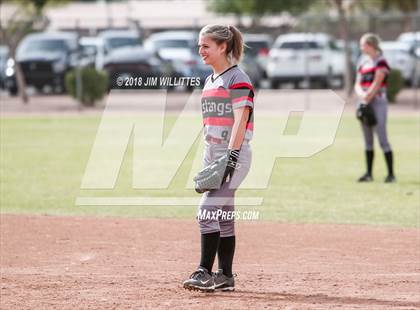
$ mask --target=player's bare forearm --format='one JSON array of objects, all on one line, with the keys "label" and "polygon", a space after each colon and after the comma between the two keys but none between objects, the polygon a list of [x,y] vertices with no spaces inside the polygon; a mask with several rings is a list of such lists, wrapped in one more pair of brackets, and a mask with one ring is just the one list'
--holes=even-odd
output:
[{"label": "player's bare forearm", "polygon": [[361,85],[361,76],[362,75],[358,74],[357,75],[354,87],[355,91],[355,92],[360,99],[363,100],[366,95],[366,89],[365,91]]},{"label": "player's bare forearm", "polygon": [[249,118],[250,108],[248,107],[242,107],[244,108],[235,109],[234,112],[234,123],[232,129],[231,137],[229,143],[229,149],[240,149],[245,136],[246,128],[247,123]]},{"label": "player's bare forearm", "polygon": [[356,81],[355,86],[354,85],[355,92],[359,98],[363,98],[366,94],[366,93],[363,89],[360,84],[360,80],[359,77]]}]

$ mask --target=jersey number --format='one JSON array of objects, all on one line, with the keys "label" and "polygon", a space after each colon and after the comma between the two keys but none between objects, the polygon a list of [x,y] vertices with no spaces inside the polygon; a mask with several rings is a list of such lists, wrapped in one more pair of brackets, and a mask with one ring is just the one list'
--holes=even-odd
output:
[{"label": "jersey number", "polygon": [[224,140],[227,140],[228,135],[228,131],[227,130],[223,130],[225,131],[222,131],[221,135]]}]

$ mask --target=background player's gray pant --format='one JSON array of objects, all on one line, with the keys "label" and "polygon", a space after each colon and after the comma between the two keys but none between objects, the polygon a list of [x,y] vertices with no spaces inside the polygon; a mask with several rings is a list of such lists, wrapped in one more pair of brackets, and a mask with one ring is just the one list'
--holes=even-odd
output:
[{"label": "background player's gray pant", "polygon": [[386,128],[387,116],[387,112],[388,104],[386,99],[378,97],[375,97],[369,104],[373,109],[377,120],[377,124],[372,127],[366,125],[362,123],[362,127],[364,138],[366,151],[372,151],[374,148],[374,131],[376,131],[379,141],[381,147],[383,152],[387,152],[391,151],[391,147],[388,140]]},{"label": "background player's gray pant", "polygon": [[[250,168],[252,156],[251,148],[249,144],[243,144],[241,148],[240,155],[238,161],[240,167],[236,169],[230,182],[225,182],[220,189],[206,192],[203,195],[198,208],[197,219],[199,223],[201,234],[205,234],[220,231],[220,237],[227,237],[235,235],[234,226],[234,217],[230,218],[220,216],[217,218],[213,217],[220,209],[219,214],[223,211],[225,215],[230,214],[234,211],[234,196],[236,190],[245,178]],[[209,163],[226,153],[228,145],[226,144],[206,144],[204,155],[204,166],[208,166]]]}]

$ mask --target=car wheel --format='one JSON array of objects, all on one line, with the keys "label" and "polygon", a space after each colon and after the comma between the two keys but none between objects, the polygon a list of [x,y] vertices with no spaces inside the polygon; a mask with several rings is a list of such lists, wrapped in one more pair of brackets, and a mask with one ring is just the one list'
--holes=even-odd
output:
[{"label": "car wheel", "polygon": [[273,89],[278,89],[280,87],[280,83],[279,81],[275,79],[271,79],[270,82],[272,90]]},{"label": "car wheel", "polygon": [[[44,87],[40,86],[36,87],[38,86],[35,86],[36,93],[39,94],[45,94],[47,92],[47,94],[50,90],[50,88],[48,88],[49,86]],[[47,88],[47,91],[44,91],[46,90]]]},{"label": "car wheel", "polygon": [[56,92],[54,93],[61,94],[66,94],[66,90],[64,86],[62,85],[58,85],[60,86],[56,86],[54,90]]},{"label": "car wheel", "polygon": [[253,83],[253,87],[256,89],[260,88],[260,82],[257,80],[256,79]]},{"label": "car wheel", "polygon": [[311,79],[309,83],[309,87],[312,89],[321,89],[326,88],[327,83],[326,79]]},{"label": "car wheel", "polygon": [[342,89],[343,89],[344,85],[344,76],[340,76],[337,78],[338,82],[337,88]]},{"label": "car wheel", "polygon": [[332,84],[330,79],[326,78],[325,80],[320,83],[320,88],[323,89],[330,89],[332,86]]},{"label": "car wheel", "polygon": [[18,88],[15,86],[14,86],[10,88],[9,87],[8,91],[11,96],[17,96],[18,94]]},{"label": "car wheel", "polygon": [[262,70],[262,77],[263,79],[267,79],[268,77],[266,70]]},{"label": "car wheel", "polygon": [[332,69],[333,68],[329,67],[327,73],[327,74],[321,84],[321,88],[328,89],[332,88],[333,84],[333,74]]}]

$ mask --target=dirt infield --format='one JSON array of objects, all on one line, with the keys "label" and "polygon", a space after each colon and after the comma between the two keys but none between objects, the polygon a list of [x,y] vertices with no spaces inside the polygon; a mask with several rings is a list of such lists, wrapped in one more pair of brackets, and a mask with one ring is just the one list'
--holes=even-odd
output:
[{"label": "dirt infield", "polygon": [[1,215],[1,309],[200,309],[333,309],[415,309],[420,307],[419,230],[413,229],[376,228],[362,226],[283,224],[272,222],[238,222],[237,227],[237,246],[235,271],[237,275],[237,291],[228,293],[202,293],[185,291],[180,284],[196,266],[199,256],[199,238],[197,225],[191,220],[99,218]]}]

